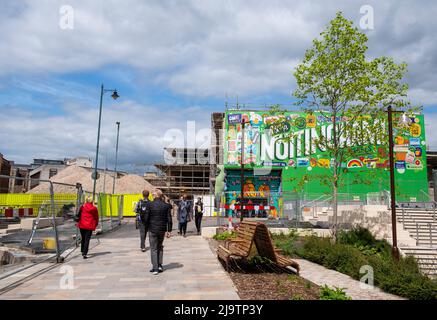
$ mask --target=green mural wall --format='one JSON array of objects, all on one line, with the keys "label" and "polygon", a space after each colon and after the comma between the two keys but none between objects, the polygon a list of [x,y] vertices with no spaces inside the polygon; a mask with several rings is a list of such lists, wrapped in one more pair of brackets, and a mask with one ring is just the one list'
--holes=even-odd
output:
[{"label": "green mural wall", "polygon": [[[322,177],[330,174],[330,168],[332,161],[324,150],[318,149],[312,141],[319,131],[329,135],[332,129],[332,121],[316,113],[312,115],[301,112],[288,112],[280,114],[272,114],[267,111],[263,112],[255,111],[227,111],[225,115],[224,163],[227,170],[240,168],[242,130],[241,125],[242,117],[247,122],[244,133],[245,139],[245,152],[244,161],[246,169],[255,169],[270,168],[281,169],[282,174],[282,192],[304,192],[309,198],[330,192],[330,187],[322,182]],[[412,120],[408,131],[401,133],[394,129],[395,145],[395,175],[398,201],[426,201],[427,184],[425,125],[423,115],[415,115]],[[344,172],[341,179],[339,192],[350,197],[363,199],[370,193],[374,193],[389,189],[389,170],[388,151],[386,146],[377,144],[352,145],[356,150],[357,157],[347,159],[341,165]],[[280,116],[285,120],[282,127],[278,129],[286,136],[293,132],[294,139],[285,142],[270,136],[268,132],[269,125],[276,121]],[[341,122],[348,119],[336,119]]]}]

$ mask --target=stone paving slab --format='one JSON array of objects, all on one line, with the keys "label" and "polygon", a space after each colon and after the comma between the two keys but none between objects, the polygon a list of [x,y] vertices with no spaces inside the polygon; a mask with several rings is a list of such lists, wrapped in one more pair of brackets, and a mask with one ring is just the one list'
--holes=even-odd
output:
[{"label": "stone paving slab", "polygon": [[299,263],[301,269],[300,276],[320,286],[327,285],[332,288],[337,287],[343,288],[347,295],[351,297],[354,300],[406,300],[404,298],[384,292],[381,289],[363,284],[349,276],[336,271],[328,269],[320,265],[304,259],[292,259]]},{"label": "stone paving slab", "polygon": [[[35,278],[1,295],[0,299],[134,299],[190,299],[239,300],[238,295],[232,281],[219,263],[215,255],[210,249],[207,240],[198,235],[190,235],[186,238],[177,235],[175,230],[171,238],[164,241],[164,272],[156,276],[150,273],[150,249],[143,253],[139,248],[139,231],[135,230],[133,222],[128,222],[117,230],[99,237],[99,242],[94,239],[91,245],[90,258],[84,261],[77,250],[68,257],[65,262]],[[66,269],[73,272],[73,288],[61,289],[61,283],[66,283]],[[21,278],[16,275],[15,280]]]}]

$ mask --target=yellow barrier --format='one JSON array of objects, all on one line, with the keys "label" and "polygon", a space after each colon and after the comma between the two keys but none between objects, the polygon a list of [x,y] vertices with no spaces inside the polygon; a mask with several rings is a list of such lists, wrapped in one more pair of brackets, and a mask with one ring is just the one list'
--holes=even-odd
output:
[{"label": "yellow barrier", "polygon": [[[24,208],[33,208],[33,214],[35,217],[38,213],[38,211],[43,203],[48,204],[50,203],[50,194],[0,194],[0,214],[4,214],[4,209],[10,207],[15,209]],[[60,201],[71,201],[75,203],[76,199],[76,194],[55,194],[54,197],[55,202]]]},{"label": "yellow barrier", "polygon": [[[40,207],[43,203],[48,204],[50,203],[50,194],[0,194],[0,215],[4,213],[4,208],[12,207],[13,208],[33,208],[33,215],[36,216]],[[101,197],[102,202],[100,207],[106,217],[111,215],[110,204],[112,207],[112,216],[118,216],[118,196],[122,195],[106,195],[106,194]],[[123,216],[135,216],[134,210],[137,202],[143,198],[142,194],[123,194]],[[55,194],[54,197],[55,202],[62,201],[70,201],[75,204],[76,202],[76,194]],[[153,200],[151,196],[148,199]]]}]

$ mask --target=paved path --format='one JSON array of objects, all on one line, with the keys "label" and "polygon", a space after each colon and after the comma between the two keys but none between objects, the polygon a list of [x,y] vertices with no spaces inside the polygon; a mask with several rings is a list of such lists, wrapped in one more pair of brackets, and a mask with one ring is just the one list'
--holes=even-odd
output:
[{"label": "paved path", "polygon": [[299,263],[301,269],[300,276],[316,284],[321,286],[325,284],[332,288],[337,287],[344,288],[346,293],[354,300],[400,300],[405,299],[398,296],[383,292],[382,290],[376,287],[372,287],[364,284],[364,288],[361,287],[363,284],[349,276],[336,271],[328,269],[322,266],[304,259],[292,259]]},{"label": "paved path", "polygon": [[[89,259],[83,260],[78,250],[74,251],[65,262],[35,278],[1,295],[0,299],[131,299],[228,299],[232,300],[239,299],[232,281],[223,269],[210,249],[207,241],[200,236],[191,234],[186,238],[179,236],[173,230],[173,237],[164,241],[164,272],[156,276],[150,273],[150,249],[145,254],[139,250],[139,234],[131,221],[122,225],[118,230],[100,237],[99,241],[92,239]],[[73,288],[68,289],[67,275],[72,271],[74,275]],[[19,275],[15,275],[14,279],[19,279]]]}]

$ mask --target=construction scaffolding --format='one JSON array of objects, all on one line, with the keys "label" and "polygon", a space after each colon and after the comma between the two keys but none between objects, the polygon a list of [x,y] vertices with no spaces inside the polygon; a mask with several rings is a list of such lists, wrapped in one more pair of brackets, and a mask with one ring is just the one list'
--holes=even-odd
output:
[{"label": "construction scaffolding", "polygon": [[168,164],[156,164],[155,166],[162,172],[164,176],[157,177],[153,179],[147,179],[154,186],[160,189],[168,196],[172,199],[176,199],[180,197],[181,194],[185,193],[191,195],[208,195],[210,190],[209,179],[209,172],[210,168],[209,165],[189,164],[174,165]]},{"label": "construction scaffolding", "polygon": [[209,182],[210,184],[210,192],[214,193],[215,182],[216,178],[217,169],[217,165],[223,164],[223,154],[224,146],[223,148],[224,134],[224,118],[225,114],[221,112],[215,112],[211,114],[211,130],[212,132],[211,137],[210,174]]}]

